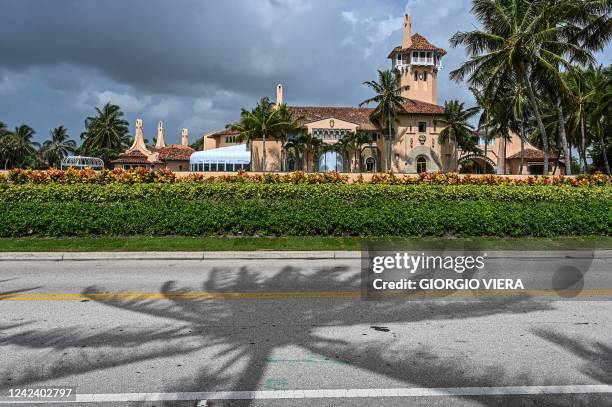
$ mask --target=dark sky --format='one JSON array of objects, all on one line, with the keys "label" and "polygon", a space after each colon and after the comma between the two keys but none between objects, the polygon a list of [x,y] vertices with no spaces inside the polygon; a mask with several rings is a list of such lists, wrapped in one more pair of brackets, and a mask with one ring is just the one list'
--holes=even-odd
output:
[{"label": "dark sky", "polygon": [[[146,138],[155,136],[157,120],[164,120],[167,142],[179,142],[180,127],[189,127],[191,141],[209,131],[220,129],[237,118],[241,107],[251,108],[261,96],[275,97],[275,84],[283,82],[287,104],[354,106],[371,95],[361,82],[375,78],[377,69],[387,69],[390,64],[386,57],[393,47],[400,44],[403,13],[409,11],[413,17],[413,31],[423,34],[434,44],[449,50],[439,79],[438,103],[454,97],[472,103],[466,86],[448,81],[448,73],[464,59],[463,49],[449,49],[448,39],[455,31],[472,29],[474,22],[469,13],[470,0],[413,0],[407,1],[359,0],[0,0],[0,120],[12,127],[25,123],[35,128],[38,140],[46,139],[50,129],[63,123],[75,140],[83,130],[83,118],[94,113],[93,108],[109,101],[121,106],[132,126],[137,117],[143,118]],[[610,46],[599,56],[602,63],[610,64],[612,50]]]}]

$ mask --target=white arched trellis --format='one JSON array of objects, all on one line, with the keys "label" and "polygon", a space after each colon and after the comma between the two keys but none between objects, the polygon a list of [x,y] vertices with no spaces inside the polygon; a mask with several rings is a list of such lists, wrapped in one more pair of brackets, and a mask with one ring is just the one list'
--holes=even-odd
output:
[{"label": "white arched trellis", "polygon": [[62,170],[68,168],[80,168],[78,169],[90,168],[96,170],[100,170],[104,168],[104,162],[102,159],[94,157],[76,156],[69,156],[62,159],[60,167]]}]

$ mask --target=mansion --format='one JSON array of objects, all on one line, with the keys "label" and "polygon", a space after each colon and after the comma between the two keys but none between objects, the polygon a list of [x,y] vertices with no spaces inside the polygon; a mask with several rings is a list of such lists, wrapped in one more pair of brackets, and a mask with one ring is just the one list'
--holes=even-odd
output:
[{"label": "mansion", "polygon": [[[388,168],[397,173],[415,173],[441,171],[483,173],[499,173],[518,174],[520,170],[520,138],[513,133],[508,141],[496,139],[488,142],[485,149],[484,139],[479,139],[479,146],[486,154],[468,154],[458,150],[451,144],[439,144],[438,139],[442,127],[436,121],[444,115],[444,107],[437,104],[437,85],[438,77],[446,51],[430,42],[420,34],[412,34],[412,21],[410,15],[405,15],[403,25],[403,36],[401,45],[394,48],[388,56],[391,66],[403,88],[402,94],[408,101],[397,115],[391,147],[385,129],[373,114],[374,108],[307,106],[288,106],[289,110],[300,123],[301,133],[286,135],[283,141],[271,139],[265,141],[266,157],[264,169],[263,140],[253,140],[247,144],[240,141],[239,134],[228,129],[205,134],[203,142],[203,150],[192,154],[189,163],[189,171],[234,171],[241,170],[264,171],[294,171],[381,172]],[[522,174],[540,174],[543,167],[543,152],[526,142]],[[364,143],[348,152],[340,151],[335,145],[342,137],[352,133],[363,133],[367,138]],[[306,134],[321,141],[315,150],[296,143],[300,134]],[[276,86],[276,105],[284,104],[283,85]],[[563,172],[562,166],[555,166],[551,157],[551,168],[557,173]]]}]

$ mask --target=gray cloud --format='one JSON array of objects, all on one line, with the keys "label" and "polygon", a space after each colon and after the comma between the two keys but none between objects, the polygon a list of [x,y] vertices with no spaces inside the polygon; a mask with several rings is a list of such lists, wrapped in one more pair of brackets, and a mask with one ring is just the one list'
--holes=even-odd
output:
[{"label": "gray cloud", "polygon": [[[285,84],[285,100],[291,104],[355,105],[370,95],[360,83],[375,76],[376,69],[388,68],[388,51],[401,41],[401,18],[405,10],[412,12],[415,29],[437,45],[448,48],[448,39],[455,31],[470,28],[474,22],[469,14],[470,0],[428,0],[388,1],[342,0],[332,2],[320,0],[179,0],[170,2],[163,0],[102,1],[98,0],[1,0],[0,7],[3,22],[0,26],[0,119],[13,125],[29,122],[44,137],[52,126],[66,124],[74,138],[79,136],[85,116],[93,113],[93,106],[112,101],[121,105],[130,121],[143,116],[147,135],[153,137],[157,119],[165,120],[169,140],[177,142],[180,127],[188,126],[192,135],[220,128],[237,118],[240,107],[250,107],[262,95],[272,96],[277,82]],[[448,81],[447,73],[463,60],[463,50],[449,50],[439,83],[439,101],[451,98],[470,99],[466,86]]]}]

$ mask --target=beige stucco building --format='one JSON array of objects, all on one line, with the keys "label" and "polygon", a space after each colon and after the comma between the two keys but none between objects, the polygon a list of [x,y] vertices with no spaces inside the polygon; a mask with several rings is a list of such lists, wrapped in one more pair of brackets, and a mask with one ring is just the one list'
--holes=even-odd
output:
[{"label": "beige stucco building", "polygon": [[[444,113],[444,107],[437,104],[437,82],[446,50],[432,44],[421,34],[412,34],[412,21],[409,15],[404,16],[402,44],[391,51],[388,57],[391,61],[391,68],[399,78],[401,86],[407,88],[401,92],[409,101],[398,115],[394,125],[390,159],[388,164],[387,131],[373,115],[374,108],[309,106],[293,106],[289,104],[288,108],[301,125],[301,131],[286,135],[280,140],[266,140],[266,160],[264,169],[263,140],[255,140],[243,146],[237,133],[227,130],[208,133],[204,136],[203,151],[192,155],[190,170],[195,171],[230,171],[247,168],[254,171],[295,171],[380,172],[389,168],[396,173],[414,173],[438,171],[450,171],[503,173],[505,165],[508,173],[519,174],[519,161],[515,155],[520,152],[520,138],[514,134],[506,146],[506,162],[504,163],[504,144],[495,139],[487,147],[487,154],[471,155],[456,150],[453,145],[437,143],[442,126],[437,121]],[[541,167],[543,153],[533,146],[525,144],[528,152],[522,173],[536,172]],[[368,140],[359,146],[343,150],[338,149],[338,141],[345,135],[358,132],[364,133]],[[276,104],[285,103],[283,86],[279,84],[276,88]],[[242,160],[249,156],[250,166],[232,164],[232,157],[241,156]],[[315,148],[304,142],[303,135],[320,140],[321,145]],[[484,141],[478,146],[484,150]]]}]

